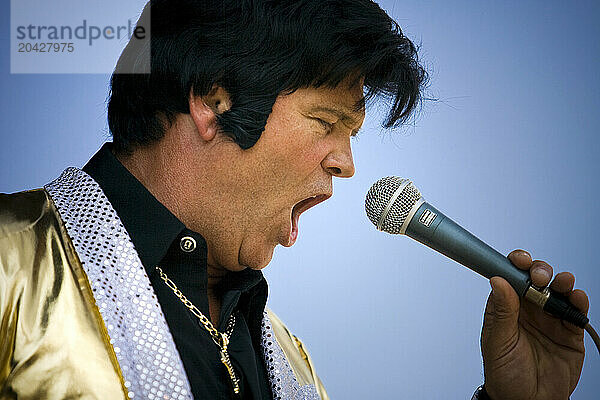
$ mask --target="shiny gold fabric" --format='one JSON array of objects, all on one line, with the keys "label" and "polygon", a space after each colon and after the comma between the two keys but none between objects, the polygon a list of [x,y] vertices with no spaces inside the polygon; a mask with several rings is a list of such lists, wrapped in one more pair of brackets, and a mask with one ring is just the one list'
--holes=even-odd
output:
[{"label": "shiny gold fabric", "polygon": [[304,347],[303,343],[295,336],[294,336],[277,316],[269,310],[267,312],[277,341],[284,353],[300,385],[314,384],[318,393],[322,400],[329,400],[329,398],[323,384],[317,375],[311,359]]},{"label": "shiny gold fabric", "polygon": [[11,195],[0,195],[0,399],[125,399],[126,395],[120,371],[101,318],[95,305],[88,281],[51,201],[43,189]]},{"label": "shiny gold fabric", "polygon": [[[127,391],[116,357],[101,316],[96,306],[88,280],[62,222],[47,192],[41,189],[10,195],[0,194],[0,399],[127,399]],[[329,399],[302,344],[273,313],[268,312],[276,338],[301,385],[314,384],[323,400]]]}]

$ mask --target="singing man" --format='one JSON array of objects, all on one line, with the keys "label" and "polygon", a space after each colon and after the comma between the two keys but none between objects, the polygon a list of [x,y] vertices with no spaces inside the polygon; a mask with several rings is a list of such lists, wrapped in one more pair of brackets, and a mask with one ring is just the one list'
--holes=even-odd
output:
[{"label": "singing man", "polygon": [[[377,100],[389,105],[384,127],[397,127],[409,118],[419,103],[426,77],[414,46],[397,25],[375,2],[364,0],[150,0],[141,17],[151,21],[150,46],[143,46],[134,35],[122,54],[111,80],[108,120],[112,137],[82,169],[70,168],[42,189],[0,196],[0,399],[329,399],[304,346],[266,306],[268,287],[261,270],[269,264],[276,245],[292,246],[299,235],[299,214],[331,197],[333,178],[349,178],[355,173],[350,141],[363,124],[366,103]],[[584,355],[583,331],[522,302],[503,278],[494,277],[484,320],[482,346],[485,379],[474,399],[567,399],[578,383]],[[533,261],[528,253],[519,249],[508,256],[515,266],[528,271],[535,286],[551,285],[585,313],[589,305],[585,292],[573,290],[574,276],[561,272],[551,284],[552,267],[542,261]],[[149,73],[142,72],[143,57],[150,52]]]}]

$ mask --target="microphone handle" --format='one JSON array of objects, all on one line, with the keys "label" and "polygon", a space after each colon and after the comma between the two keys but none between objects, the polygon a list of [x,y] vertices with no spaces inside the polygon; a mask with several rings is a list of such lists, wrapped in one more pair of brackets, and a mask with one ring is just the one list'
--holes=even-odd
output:
[{"label": "microphone handle", "polygon": [[538,289],[532,286],[528,271],[520,270],[511,263],[509,259],[482,241],[453,221],[427,202],[423,202],[412,216],[408,215],[405,234],[489,279],[494,276],[499,276],[507,280],[520,297],[524,297],[537,304],[546,311],[560,318],[568,321],[582,328],[588,323],[587,317],[568,302],[565,297],[547,288],[543,289]]}]

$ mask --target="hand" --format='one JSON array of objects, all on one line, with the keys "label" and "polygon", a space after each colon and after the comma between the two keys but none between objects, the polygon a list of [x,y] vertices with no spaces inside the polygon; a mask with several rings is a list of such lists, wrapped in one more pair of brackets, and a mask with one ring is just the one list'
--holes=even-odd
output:
[{"label": "hand", "polygon": [[[485,387],[491,400],[566,400],[575,389],[581,373],[584,357],[584,330],[550,315],[525,299],[521,299],[504,278],[494,277],[490,280],[492,290],[487,303],[481,337],[481,343],[484,366]],[[524,250],[514,250],[508,257],[514,265],[523,270],[529,270],[533,284],[539,287],[546,287],[551,279],[553,272],[552,267],[543,261],[535,260]],[[587,313],[589,304],[586,294],[580,290],[573,290],[575,278],[570,272],[560,272],[555,278],[550,287],[568,298],[570,302],[582,312]]]}]

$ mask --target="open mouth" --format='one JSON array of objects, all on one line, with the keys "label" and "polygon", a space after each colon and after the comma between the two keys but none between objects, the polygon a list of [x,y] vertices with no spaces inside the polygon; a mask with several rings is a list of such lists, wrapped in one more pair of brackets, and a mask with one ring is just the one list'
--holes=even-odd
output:
[{"label": "open mouth", "polygon": [[312,207],[328,199],[331,195],[324,194],[320,194],[312,197],[307,198],[299,202],[294,206],[292,210],[291,217],[292,226],[290,234],[289,243],[290,246],[295,242],[298,236],[299,229],[298,228],[298,223],[300,215]]}]

